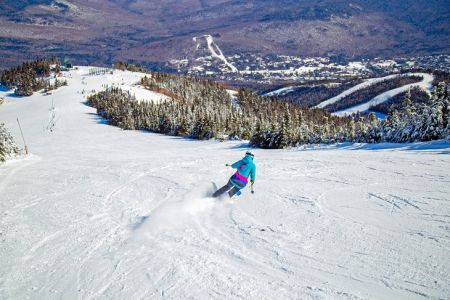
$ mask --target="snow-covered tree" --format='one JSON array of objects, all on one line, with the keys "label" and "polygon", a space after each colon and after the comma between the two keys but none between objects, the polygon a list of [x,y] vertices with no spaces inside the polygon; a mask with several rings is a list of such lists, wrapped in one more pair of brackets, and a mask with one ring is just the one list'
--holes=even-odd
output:
[{"label": "snow-covered tree", "polygon": [[[50,75],[51,71],[60,72],[60,64],[58,60],[54,58],[49,59],[39,59],[29,62],[24,62],[22,65],[0,72],[0,84],[7,86],[14,89],[17,96],[30,96],[34,92],[44,88],[47,91],[56,88],[47,81],[42,78]],[[66,82],[62,84],[68,84]]]},{"label": "snow-covered tree", "polygon": [[442,138],[447,130],[446,125],[444,128],[444,102],[447,94],[448,96],[448,89],[445,83],[441,83],[433,90],[429,105],[422,108],[422,122],[420,130],[420,138],[423,140],[433,140]]},{"label": "snow-covered tree", "polygon": [[15,156],[19,153],[19,149],[15,143],[15,142],[12,136],[3,123],[0,123],[0,161],[4,161],[9,157]]},{"label": "snow-covered tree", "polygon": [[402,142],[425,141],[440,139],[445,138],[449,135],[449,86],[444,83],[440,83],[433,89],[431,97],[428,102],[415,104],[411,99],[409,94],[406,94],[403,104],[403,109],[392,111],[385,120],[381,123],[380,127],[381,139],[386,141],[395,142]]}]

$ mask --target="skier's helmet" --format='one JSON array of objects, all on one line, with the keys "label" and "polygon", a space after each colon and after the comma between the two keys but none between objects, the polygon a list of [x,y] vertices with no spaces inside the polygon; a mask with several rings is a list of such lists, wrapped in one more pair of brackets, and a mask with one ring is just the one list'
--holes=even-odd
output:
[{"label": "skier's helmet", "polygon": [[254,157],[254,154],[252,152],[248,151],[246,152],[246,156],[250,156],[253,160]]}]

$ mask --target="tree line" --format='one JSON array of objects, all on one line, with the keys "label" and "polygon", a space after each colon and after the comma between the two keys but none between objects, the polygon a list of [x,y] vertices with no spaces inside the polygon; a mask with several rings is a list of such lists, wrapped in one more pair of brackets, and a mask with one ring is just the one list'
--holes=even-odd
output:
[{"label": "tree line", "polygon": [[386,119],[381,121],[372,114],[347,117],[332,116],[324,110],[307,108],[286,102],[257,96],[251,91],[240,89],[235,99],[231,98],[228,91],[218,83],[189,77],[181,77],[169,74],[155,73],[142,79],[141,84],[148,89],[156,91],[164,90],[178,96],[159,103],[139,101],[133,95],[118,88],[112,87],[88,97],[88,103],[97,109],[98,113],[107,119],[110,124],[129,130],[138,129],[172,135],[189,137],[197,139],[248,139],[252,145],[263,148],[281,148],[316,143],[357,142],[396,142],[423,141],[445,138],[449,135],[449,99],[448,94],[449,86],[444,83],[435,88],[430,99],[425,103],[413,103],[410,93],[404,100],[405,110],[391,112]]},{"label": "tree line", "polygon": [[222,139],[243,139],[250,140],[255,145],[266,148],[279,148],[296,145],[302,143],[329,143],[349,140],[354,138],[359,131],[367,129],[370,125],[369,118],[360,117],[356,118],[343,117],[335,117],[320,109],[310,109],[290,103],[258,96],[252,92],[244,89],[240,89],[235,99],[231,98],[229,93],[226,89],[216,82],[187,77],[181,77],[168,74],[156,73],[141,79],[141,85],[153,91],[165,90],[177,96],[170,100],[159,103],[137,101],[134,96],[117,88],[112,87],[93,95],[88,98],[88,103],[97,109],[98,113],[107,119],[110,124],[118,126],[124,129],[143,129],[166,134],[203,139],[217,138]]},{"label": "tree line", "polygon": [[10,88],[14,88],[14,93],[18,96],[31,96],[34,92],[42,89],[46,92],[67,84],[67,82],[56,79],[52,85],[49,80],[44,78],[51,75],[52,72],[56,73],[60,73],[60,63],[58,59],[54,58],[49,58],[47,59],[39,59],[29,62],[25,62],[20,65],[1,72],[0,75],[0,84],[1,84]]}]

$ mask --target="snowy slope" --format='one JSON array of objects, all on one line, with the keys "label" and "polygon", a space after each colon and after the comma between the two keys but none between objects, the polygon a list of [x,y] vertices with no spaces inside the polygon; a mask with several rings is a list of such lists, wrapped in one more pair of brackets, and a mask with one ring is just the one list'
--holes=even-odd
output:
[{"label": "snowy slope", "polygon": [[128,91],[130,94],[135,96],[138,101],[159,102],[171,99],[167,96],[162,94],[151,91],[139,86],[135,85],[124,85],[119,85],[119,87],[124,91]]},{"label": "snowy slope", "polygon": [[125,131],[106,125],[85,102],[80,90],[91,91],[110,81],[132,86],[141,75],[127,72],[84,78],[81,71],[72,71],[68,79],[69,85],[53,92],[57,120],[54,132],[44,131],[42,125],[47,122],[51,99],[37,94],[28,98],[8,98],[8,103],[0,107],[0,121],[5,122],[19,142],[19,133],[14,118],[20,118],[32,155],[0,166],[0,299],[324,299],[442,299],[450,296],[450,179],[450,144],[442,142],[428,144],[360,146],[343,146],[302,150],[255,150],[258,171],[254,195],[246,191],[237,199],[216,201],[207,197],[213,183],[223,184],[232,172],[223,165],[242,157],[246,144],[239,142],[201,142],[136,131]]},{"label": "snowy slope", "polygon": [[[387,76],[384,77],[367,79],[367,80],[349,89],[334,97],[324,101],[314,107],[323,108],[329,105],[339,101],[343,98],[349,95],[358,90],[366,88],[374,84],[390,79],[395,78],[400,76],[400,74],[396,74]],[[433,81],[433,76],[429,74],[425,73],[408,73],[402,75],[407,76],[423,76],[424,79],[420,82],[412,84],[392,90],[396,92],[391,92],[392,96],[391,97],[396,95],[407,90],[408,89],[413,86],[419,86],[427,90],[429,90],[431,86],[431,82]],[[405,90],[401,90],[401,88],[406,88]]]},{"label": "snowy slope", "polygon": [[281,95],[284,95],[291,92],[295,90],[295,86],[288,86],[286,87],[280,88],[263,94],[260,96],[269,97]]},{"label": "snowy slope", "polygon": [[82,76],[81,79],[82,89],[87,91],[89,95],[92,92],[91,85],[95,83],[91,82],[94,81],[98,82],[94,86],[94,91],[98,91],[107,86],[110,87],[118,87],[124,91],[128,91],[130,94],[135,96],[138,101],[161,102],[159,101],[170,100],[168,96],[148,90],[138,85],[141,78],[145,76],[151,76],[148,74],[144,74],[144,73],[115,70],[113,74],[93,75],[88,75],[91,67],[79,66],[77,71],[68,72],[67,76],[72,77],[74,72],[75,76]]}]

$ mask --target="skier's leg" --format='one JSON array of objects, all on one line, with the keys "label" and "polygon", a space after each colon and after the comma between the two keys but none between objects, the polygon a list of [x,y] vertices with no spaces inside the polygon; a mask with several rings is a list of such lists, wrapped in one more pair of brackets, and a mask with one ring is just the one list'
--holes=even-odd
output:
[{"label": "skier's leg", "polygon": [[222,187],[213,194],[212,197],[217,197],[231,189],[233,186],[229,183],[228,183]]},{"label": "skier's leg", "polygon": [[232,186],[234,187],[232,189],[228,191],[229,197],[232,198],[240,189],[236,187]]}]

